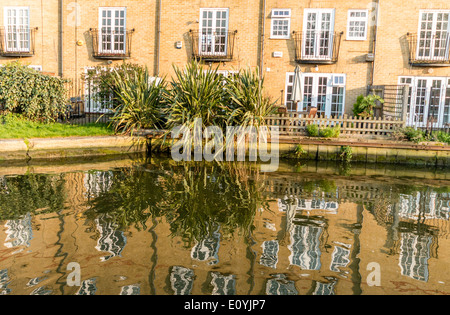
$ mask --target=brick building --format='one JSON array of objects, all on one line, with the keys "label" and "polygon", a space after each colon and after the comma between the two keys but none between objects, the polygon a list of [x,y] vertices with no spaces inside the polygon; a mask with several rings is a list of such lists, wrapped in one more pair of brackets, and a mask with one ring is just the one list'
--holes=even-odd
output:
[{"label": "brick building", "polygon": [[[78,78],[88,69],[95,66],[107,67],[124,61],[147,65],[156,76],[173,75],[173,65],[182,66],[195,57],[227,74],[246,67],[262,69],[269,94],[281,104],[286,105],[289,111],[304,112],[316,106],[320,115],[351,114],[354,102],[359,95],[366,94],[370,85],[409,86],[409,104],[407,117],[410,124],[423,125],[432,118],[440,127],[450,122],[450,63],[449,59],[450,31],[450,4],[443,0],[410,0],[407,6],[401,0],[383,1],[356,0],[344,2],[326,0],[321,1],[265,0],[147,0],[103,0],[94,2],[83,0],[18,0],[12,5],[10,0],[0,0],[0,22],[1,30],[0,64],[20,58],[24,62],[43,71],[69,78]],[[304,74],[304,102],[294,105],[290,100],[294,69],[299,64]]]}]

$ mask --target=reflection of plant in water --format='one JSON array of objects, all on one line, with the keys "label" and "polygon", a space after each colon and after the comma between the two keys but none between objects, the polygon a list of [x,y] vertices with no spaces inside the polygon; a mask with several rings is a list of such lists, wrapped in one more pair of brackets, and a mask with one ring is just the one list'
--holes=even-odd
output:
[{"label": "reflection of plant in water", "polygon": [[52,175],[30,174],[16,177],[7,177],[3,180],[2,189],[0,189],[0,220],[11,220],[18,219],[29,213],[34,214],[39,213],[39,214],[56,212],[64,209],[65,193],[64,187],[65,181],[63,175]]},{"label": "reflection of plant in water", "polygon": [[249,234],[253,227],[253,220],[257,210],[263,207],[267,208],[262,192],[263,188],[262,183],[258,178],[259,174],[249,168],[237,167],[228,164],[218,165],[192,164],[192,166],[186,164],[172,176],[164,176],[164,182],[165,198],[161,201],[160,205],[170,224],[173,235],[183,236],[188,243],[203,240],[218,224],[223,234],[231,234],[237,229]]},{"label": "reflection of plant in water", "polygon": [[254,216],[259,209],[267,206],[264,199],[262,182],[259,178],[259,173],[246,167],[240,167],[230,164],[211,164],[195,163],[176,166],[159,164],[153,171],[140,169],[136,167],[114,172],[110,189],[89,202],[91,208],[85,212],[89,218],[94,219],[101,213],[108,213],[120,229],[126,228],[133,224],[138,228],[146,228],[145,223],[150,217],[166,217],[173,235],[183,236],[188,244],[194,241],[200,241],[207,237],[220,226],[222,233],[231,234],[238,228],[246,234],[252,230]]}]

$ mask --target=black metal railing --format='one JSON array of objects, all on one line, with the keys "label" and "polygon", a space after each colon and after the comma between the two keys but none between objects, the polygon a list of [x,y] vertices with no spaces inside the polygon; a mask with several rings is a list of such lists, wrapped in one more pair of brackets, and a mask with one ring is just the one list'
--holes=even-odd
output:
[{"label": "black metal railing", "polygon": [[313,31],[308,31],[304,32],[293,32],[293,38],[295,42],[295,61],[298,63],[302,63],[309,64],[307,63],[322,64],[333,64],[337,62],[339,58],[340,44],[343,33],[324,31],[317,32]]},{"label": "black metal railing", "polygon": [[237,31],[233,31],[215,32],[211,34],[207,34],[202,32],[190,30],[190,34],[192,43],[192,54],[194,59],[206,61],[229,61],[233,60],[236,37]]},{"label": "black metal railing", "polygon": [[90,32],[92,36],[93,50],[93,57],[99,59],[126,59],[131,57],[132,35],[136,29],[125,30],[127,29],[117,29],[107,28],[97,29],[91,28]]},{"label": "black metal railing", "polygon": [[418,34],[407,33],[407,37],[409,49],[409,63],[413,66],[422,66],[426,67],[431,66],[450,66],[450,59],[449,55],[450,43],[450,33],[443,31],[441,35],[433,35],[427,38],[419,38]]},{"label": "black metal railing", "polygon": [[29,57],[34,56],[35,52],[35,35],[38,28],[20,27],[15,27],[10,26],[6,27],[0,27],[0,56],[5,57]]}]

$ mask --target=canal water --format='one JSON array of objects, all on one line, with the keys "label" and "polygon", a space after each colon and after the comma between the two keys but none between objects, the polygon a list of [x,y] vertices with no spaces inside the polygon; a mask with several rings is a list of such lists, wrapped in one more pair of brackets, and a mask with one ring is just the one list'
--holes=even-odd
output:
[{"label": "canal water", "polygon": [[324,295],[396,294],[450,294],[450,223],[450,170],[443,169],[307,162],[301,163],[283,161],[278,172],[262,173],[256,164],[231,164],[179,163],[163,158],[155,158],[150,161],[132,160],[90,162],[82,164],[30,166],[0,166],[0,294],[12,295],[35,294],[67,295],[86,294],[107,295]]}]

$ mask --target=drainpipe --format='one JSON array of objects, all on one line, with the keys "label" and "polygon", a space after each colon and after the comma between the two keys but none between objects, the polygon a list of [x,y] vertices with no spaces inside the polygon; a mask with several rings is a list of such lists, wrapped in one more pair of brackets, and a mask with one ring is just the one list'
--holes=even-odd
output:
[{"label": "drainpipe", "polygon": [[157,17],[158,15],[157,30],[157,41],[155,59],[156,57],[156,62],[155,77],[158,77],[160,73],[160,52],[161,32],[161,27],[162,7],[162,0],[159,0],[158,3],[158,12]]},{"label": "drainpipe", "polygon": [[261,46],[260,67],[260,77],[262,80],[264,69],[264,53],[265,35],[265,25],[266,15],[265,17],[266,9],[266,0],[264,0],[263,5],[262,23],[262,27]]},{"label": "drainpipe", "polygon": [[59,43],[59,50],[60,48],[59,55],[59,76],[63,78],[63,39],[64,29],[63,24],[64,26],[63,19],[64,21],[63,14],[64,0],[60,0],[60,9],[59,7],[60,13],[59,11],[60,18]]},{"label": "drainpipe", "polygon": [[372,87],[374,84],[375,70],[376,52],[377,40],[378,28],[379,16],[380,4],[380,0],[376,0],[376,18],[374,28],[374,32],[373,49],[374,59],[372,63],[372,68],[371,83]]}]

